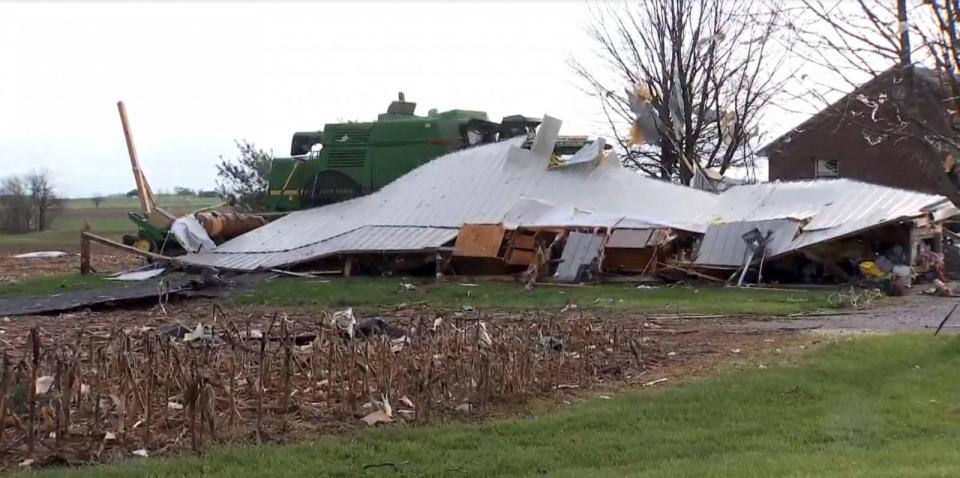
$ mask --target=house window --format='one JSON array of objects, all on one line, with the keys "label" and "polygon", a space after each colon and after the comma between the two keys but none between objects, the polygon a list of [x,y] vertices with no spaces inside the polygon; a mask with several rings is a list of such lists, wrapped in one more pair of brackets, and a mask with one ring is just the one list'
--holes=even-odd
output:
[{"label": "house window", "polygon": [[816,159],[816,163],[815,178],[834,178],[839,177],[838,166],[838,160],[834,159]]}]

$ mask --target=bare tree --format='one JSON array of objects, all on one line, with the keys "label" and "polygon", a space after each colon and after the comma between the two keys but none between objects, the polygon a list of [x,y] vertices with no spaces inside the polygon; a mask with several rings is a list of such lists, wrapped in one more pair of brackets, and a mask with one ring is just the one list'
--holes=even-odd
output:
[{"label": "bare tree", "polygon": [[[960,77],[960,26],[958,22],[960,0],[859,0],[850,3],[833,0],[800,0],[804,10],[796,16],[802,20],[791,25],[804,49],[805,57],[839,79],[839,85],[813,84],[814,94],[808,95],[827,107],[827,112],[860,129],[870,145],[908,141],[916,149],[920,167],[926,168],[937,181],[937,190],[960,207],[956,161],[960,145]],[[869,91],[857,90],[864,77],[881,79],[879,87]],[[830,93],[855,90],[845,101],[830,103],[827,99]]]},{"label": "bare tree", "polygon": [[[623,149],[625,164],[653,176],[688,184],[696,171],[702,168],[717,168],[721,174],[731,167],[752,166],[753,150],[758,144],[764,112],[776,99],[791,72],[787,71],[783,43],[773,41],[781,12],[761,2],[730,0],[646,0],[636,4],[599,4],[587,32],[595,39],[597,64],[591,64],[593,57],[573,60],[574,71],[588,84],[588,91],[600,100],[610,127]],[[632,126],[629,138],[623,134],[625,126]]]},{"label": "bare tree", "polygon": [[90,198],[91,202],[95,205],[95,208],[99,208],[99,207],[105,199],[102,194],[96,193],[98,194],[96,194]]},{"label": "bare tree", "polygon": [[268,198],[268,183],[270,170],[273,159],[272,152],[268,152],[258,148],[254,144],[244,140],[235,142],[239,150],[239,156],[233,160],[228,160],[220,157],[221,162],[217,166],[219,179],[217,185],[223,197],[234,196],[242,203],[254,209],[260,209],[264,207]]},{"label": "bare tree", "polygon": [[5,233],[18,234],[29,232],[31,228],[32,212],[32,206],[26,185],[20,176],[10,176],[0,180],[0,230]]},{"label": "bare tree", "polygon": [[43,231],[47,229],[60,209],[62,203],[56,194],[54,184],[50,175],[47,171],[38,171],[27,175],[26,180],[32,205],[32,209],[35,215],[33,223],[36,231]]}]

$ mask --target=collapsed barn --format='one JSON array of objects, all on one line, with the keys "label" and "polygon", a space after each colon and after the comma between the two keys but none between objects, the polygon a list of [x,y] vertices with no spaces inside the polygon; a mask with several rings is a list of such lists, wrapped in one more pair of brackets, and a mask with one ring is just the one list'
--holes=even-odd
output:
[{"label": "collapsed barn", "polygon": [[938,271],[943,264],[942,224],[960,213],[946,198],[847,180],[779,182],[735,186],[719,194],[654,180],[624,168],[614,155],[605,153],[600,139],[568,158],[557,158],[553,153],[561,122],[547,116],[531,147],[524,149],[520,140],[485,145],[452,153],[419,167],[374,194],[322,207],[298,211],[208,250],[187,255],[179,260],[188,266],[240,271],[283,270],[351,274],[403,272],[470,275],[520,273],[529,281],[581,281],[619,275],[652,276],[672,271],[722,280],[847,281],[869,263],[868,269],[889,272],[896,266],[913,267],[916,272]]}]

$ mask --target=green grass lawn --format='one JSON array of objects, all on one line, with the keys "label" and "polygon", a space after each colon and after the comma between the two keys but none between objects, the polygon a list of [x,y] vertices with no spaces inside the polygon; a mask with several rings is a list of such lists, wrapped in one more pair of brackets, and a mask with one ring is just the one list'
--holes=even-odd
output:
[{"label": "green grass lawn", "polygon": [[[477,280],[471,288],[458,282],[409,281],[396,278],[366,278],[332,279],[325,282],[295,278],[281,278],[259,284],[253,291],[235,294],[231,299],[237,305],[284,306],[327,309],[354,307],[360,311],[373,312],[389,310],[403,304],[455,310],[468,309],[516,311],[525,310],[558,311],[570,302],[585,310],[609,310],[674,314],[729,314],[784,315],[831,308],[827,303],[827,292],[749,290],[719,287],[638,289],[628,284],[614,284],[577,287],[542,286],[526,292],[519,283]],[[86,289],[119,285],[98,277],[72,275],[29,279],[15,283],[0,285],[0,297],[52,294],[75,288]],[[415,288],[407,290],[400,287],[402,282],[413,283]]]},{"label": "green grass lawn", "polygon": [[[960,365],[960,338],[902,335],[856,339],[830,344],[791,365],[786,363],[701,381],[662,392],[650,391],[626,393],[609,400],[597,400],[523,419],[499,421],[481,425],[455,425],[421,428],[399,426],[297,446],[239,447],[211,451],[200,457],[173,459],[134,459],[118,465],[49,472],[50,476],[126,477],[221,476],[235,478],[262,476],[558,476],[581,477],[632,476],[666,477],[819,476],[851,477],[956,476],[960,463],[960,382],[951,379]],[[364,469],[364,465],[387,462],[400,465]]]},{"label": "green grass lawn", "polygon": [[[64,208],[54,220],[53,224],[48,230],[23,234],[0,234],[0,246],[15,246],[37,250],[44,249],[54,249],[68,247],[74,249],[79,248],[79,238],[84,222],[88,222],[93,232],[116,240],[121,238],[123,234],[131,234],[136,232],[136,227],[126,214],[132,211],[139,211],[140,207],[137,197],[109,197],[97,208],[89,198],[68,199],[64,201]],[[170,209],[173,213],[181,214],[218,204],[221,199],[183,196],[158,196],[157,199],[161,206]]]},{"label": "green grass lawn", "polygon": [[[480,309],[557,311],[573,302],[580,308],[640,311],[654,311],[662,313],[782,315],[831,308],[827,303],[828,292],[751,290],[717,287],[675,288],[637,289],[628,283],[578,287],[540,286],[527,292],[516,282],[477,280],[474,288],[452,281],[440,283],[429,281],[394,278],[355,278],[324,281],[283,278],[262,284],[254,292],[234,298],[238,303],[336,308],[350,306],[373,311],[392,308],[398,305],[423,303],[435,307],[459,309],[464,307]],[[400,283],[411,283],[416,288],[406,291]]]},{"label": "green grass lawn", "polygon": [[124,209],[114,209],[109,217],[86,217],[69,209],[65,209],[57,219],[52,227],[48,230],[23,234],[0,234],[0,245],[7,246],[17,246],[33,250],[55,250],[65,248],[73,250],[79,250],[80,236],[83,226],[84,220],[88,221],[93,232],[118,241],[123,234],[136,233],[136,227],[126,216],[128,211]]}]

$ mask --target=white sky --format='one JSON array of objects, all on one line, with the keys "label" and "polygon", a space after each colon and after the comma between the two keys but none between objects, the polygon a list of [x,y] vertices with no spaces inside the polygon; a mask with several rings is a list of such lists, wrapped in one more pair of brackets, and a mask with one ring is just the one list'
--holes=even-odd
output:
[{"label": "white sky", "polygon": [[[134,187],[115,102],[125,101],[140,159],[155,190],[179,186],[212,189],[219,155],[235,156],[234,138],[245,138],[282,156],[288,153],[292,132],[321,129],[326,122],[374,119],[401,90],[418,105],[418,113],[456,108],[485,110],[495,122],[507,114],[552,115],[563,119],[565,134],[598,134],[604,131],[598,103],[577,89],[578,82],[567,64],[567,57],[586,55],[592,46],[583,31],[588,9],[586,2],[486,2],[375,3],[362,1],[349,3],[43,3],[0,3],[0,172],[0,176],[45,168],[53,173],[62,196],[120,193]],[[772,129],[799,123],[803,116],[778,116]]]}]

